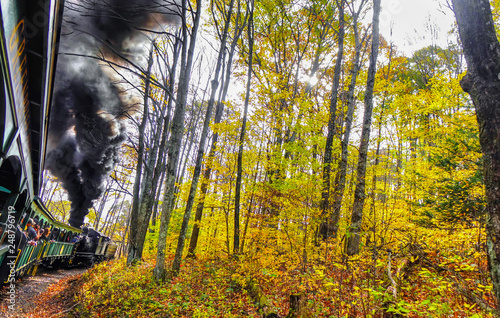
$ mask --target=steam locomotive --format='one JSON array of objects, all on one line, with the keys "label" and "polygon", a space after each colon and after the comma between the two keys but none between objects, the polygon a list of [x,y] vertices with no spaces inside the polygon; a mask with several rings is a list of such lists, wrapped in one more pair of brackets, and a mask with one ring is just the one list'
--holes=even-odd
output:
[{"label": "steam locomotive", "polygon": [[[57,221],[50,213],[39,199],[35,197],[28,212],[24,213],[21,221],[16,225],[13,217],[12,226],[7,226],[7,232],[0,253],[0,284],[7,284],[27,274],[35,275],[37,269],[40,265],[55,268],[69,268],[77,266],[91,266],[102,261],[113,258],[118,246],[109,238],[92,229],[86,228],[78,229]],[[24,233],[29,217],[43,228],[51,230],[47,240],[39,240],[36,245],[29,242]]]}]

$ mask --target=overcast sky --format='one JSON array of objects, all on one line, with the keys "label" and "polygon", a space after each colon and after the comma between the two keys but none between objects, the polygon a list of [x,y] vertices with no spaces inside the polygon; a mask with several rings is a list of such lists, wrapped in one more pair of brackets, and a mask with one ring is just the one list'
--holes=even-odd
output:
[{"label": "overcast sky", "polygon": [[[381,34],[388,40],[392,40],[397,47],[406,54],[410,54],[416,50],[425,46],[432,44],[432,36],[426,25],[429,21],[438,26],[437,45],[445,46],[447,42],[448,32],[452,28],[454,20],[454,16],[452,11],[446,7],[446,0],[382,0],[381,25]],[[392,24],[392,38],[390,31]]]}]

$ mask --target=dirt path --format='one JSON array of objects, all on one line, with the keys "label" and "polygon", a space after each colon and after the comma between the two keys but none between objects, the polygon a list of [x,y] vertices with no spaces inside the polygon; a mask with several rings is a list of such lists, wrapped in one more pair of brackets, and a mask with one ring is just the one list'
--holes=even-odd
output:
[{"label": "dirt path", "polygon": [[9,292],[9,288],[5,287],[0,290],[0,317],[12,318],[17,317],[21,318],[40,317],[48,318],[51,317],[66,317],[75,304],[74,301],[74,296],[81,286],[80,277],[87,269],[83,268],[79,268],[68,270],[60,270],[42,269],[40,268],[35,277],[27,276],[15,283],[15,305],[10,302],[11,297]]}]

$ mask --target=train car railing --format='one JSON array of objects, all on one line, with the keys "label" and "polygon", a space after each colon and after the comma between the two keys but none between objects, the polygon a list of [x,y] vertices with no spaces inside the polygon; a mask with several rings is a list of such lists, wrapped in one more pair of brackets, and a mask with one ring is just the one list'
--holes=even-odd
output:
[{"label": "train car railing", "polygon": [[27,245],[21,254],[16,267],[16,271],[20,271],[30,266],[38,260],[60,257],[69,256],[71,255],[73,248],[73,243],[53,242],[46,242],[44,243],[39,243],[35,246]]},{"label": "train car railing", "polygon": [[43,254],[43,258],[50,258],[67,256],[71,255],[74,243],[53,242],[49,242],[45,244],[47,245]]},{"label": "train car railing", "polygon": [[28,267],[37,260],[41,258],[40,257],[44,249],[45,244],[37,244],[36,246],[28,245],[25,247],[19,259],[17,264],[16,271],[19,271],[27,267]]}]

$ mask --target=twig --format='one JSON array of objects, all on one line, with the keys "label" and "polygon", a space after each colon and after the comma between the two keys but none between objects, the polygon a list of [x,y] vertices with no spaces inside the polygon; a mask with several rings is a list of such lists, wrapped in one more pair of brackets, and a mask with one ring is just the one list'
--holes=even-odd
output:
[{"label": "twig", "polygon": [[391,284],[392,286],[387,289],[392,289],[392,291],[394,299],[398,298],[397,297],[397,285],[395,281],[392,276],[391,269],[391,254],[392,252],[389,248],[388,253],[388,264],[387,269],[388,277],[391,282]]}]

